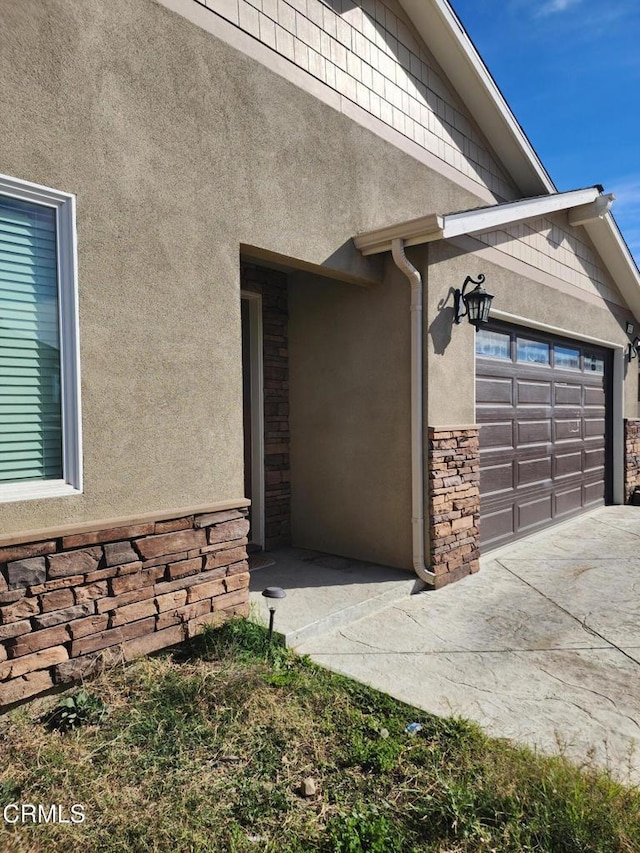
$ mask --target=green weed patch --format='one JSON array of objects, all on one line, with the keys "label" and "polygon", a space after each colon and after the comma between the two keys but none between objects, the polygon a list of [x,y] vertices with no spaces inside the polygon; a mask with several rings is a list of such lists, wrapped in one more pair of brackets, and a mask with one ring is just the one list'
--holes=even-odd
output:
[{"label": "green weed patch", "polygon": [[[562,758],[548,758],[484,735],[478,727],[463,720],[437,718],[318,667],[277,644],[269,645],[264,629],[242,620],[204,634],[189,646],[107,672],[81,690],[39,700],[0,717],[0,808],[9,810],[10,821],[0,821],[0,849],[5,853],[227,853],[562,853],[630,853],[640,851],[640,794],[593,768],[577,768]],[[83,821],[12,821],[21,804],[57,804],[68,818],[72,804],[83,805]],[[73,724],[46,725],[56,708]],[[414,735],[406,730],[412,721],[422,725]]]}]

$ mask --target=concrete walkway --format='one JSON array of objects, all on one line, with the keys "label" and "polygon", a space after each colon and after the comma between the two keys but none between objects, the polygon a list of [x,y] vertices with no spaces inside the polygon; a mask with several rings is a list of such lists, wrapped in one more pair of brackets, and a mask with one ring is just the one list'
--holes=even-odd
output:
[{"label": "concrete walkway", "polygon": [[[480,574],[438,591],[408,596],[407,578],[392,605],[374,607],[364,618],[340,618],[337,625],[323,624],[294,643],[298,650],[324,666],[359,680],[434,714],[461,716],[479,722],[489,734],[524,742],[546,752],[563,752],[577,762],[595,762],[626,782],[640,784],[640,507],[606,507],[482,558]],[[308,587],[305,595],[313,608],[312,590]]]},{"label": "concrete walkway", "polygon": [[279,586],[286,590],[286,599],[279,604],[274,629],[284,636],[287,645],[295,648],[313,638],[381,611],[393,603],[407,600],[411,594],[422,590],[424,586],[413,573],[378,565],[301,549],[288,548],[270,552],[276,560],[274,565],[251,573],[250,596],[255,617],[265,623],[268,619],[267,605],[261,593],[267,586]]}]

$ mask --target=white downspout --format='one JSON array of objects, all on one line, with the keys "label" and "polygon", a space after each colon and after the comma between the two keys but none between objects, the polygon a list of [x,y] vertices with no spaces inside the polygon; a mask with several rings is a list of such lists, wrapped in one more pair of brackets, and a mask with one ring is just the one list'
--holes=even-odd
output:
[{"label": "white downspout", "polygon": [[392,240],[392,256],[396,265],[407,277],[411,286],[411,392],[412,518],[413,568],[417,576],[424,582],[431,586],[435,585],[436,575],[427,569],[425,563],[424,506],[423,395],[423,283],[420,273],[408,260],[405,254],[403,239],[397,238]]}]

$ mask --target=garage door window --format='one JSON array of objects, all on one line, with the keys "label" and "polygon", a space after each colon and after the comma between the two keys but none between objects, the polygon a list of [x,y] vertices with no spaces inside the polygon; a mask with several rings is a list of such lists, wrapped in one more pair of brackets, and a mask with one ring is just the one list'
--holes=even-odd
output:
[{"label": "garage door window", "polygon": [[584,359],[584,370],[587,372],[592,372],[598,374],[604,374],[604,359],[598,356],[586,353]]},{"label": "garage door window", "polygon": [[536,364],[549,364],[550,358],[550,349],[548,344],[541,342],[519,337],[517,340],[517,362]]},{"label": "garage door window", "polygon": [[554,359],[555,367],[563,369],[580,370],[580,354],[579,350],[569,348],[560,346],[554,346]]},{"label": "garage door window", "polygon": [[476,336],[476,354],[485,357],[505,359],[511,360],[510,347],[510,335],[484,329],[479,329]]}]

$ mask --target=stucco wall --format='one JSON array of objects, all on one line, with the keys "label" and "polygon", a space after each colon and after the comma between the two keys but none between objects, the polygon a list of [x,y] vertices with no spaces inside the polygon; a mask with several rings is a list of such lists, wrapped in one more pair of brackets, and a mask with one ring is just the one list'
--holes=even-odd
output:
[{"label": "stucco wall", "polygon": [[467,106],[463,104],[397,0],[360,0],[356,3],[336,0],[203,0],[208,10],[219,15],[386,124],[439,158],[461,174],[491,191],[496,199],[518,198],[518,190],[500,165],[475,123]]},{"label": "stucco wall", "polygon": [[364,259],[349,242],[352,235],[383,223],[415,217],[427,211],[471,207],[476,200],[391,145],[152,0],[5,0],[0,6],[0,122],[3,128],[0,172],[77,194],[83,437],[85,492],[77,497],[0,504],[0,531],[12,533],[242,498],[242,452],[239,252],[244,243],[346,274],[379,279],[382,261]]},{"label": "stucco wall", "polygon": [[[485,288],[494,295],[493,308],[549,326],[564,329],[568,337],[574,334],[626,346],[629,339],[624,328],[626,319],[634,322],[632,314],[618,305],[590,303],[529,278],[468,254],[452,245],[439,242],[430,245],[426,304],[428,398],[427,415],[429,426],[475,423],[474,368],[474,329],[465,319],[460,326],[453,325],[453,288],[461,287],[467,275],[475,277],[480,273],[486,274]],[[637,370],[625,358],[624,417],[635,417],[637,409]]]},{"label": "stucco wall", "polygon": [[295,545],[411,569],[411,483],[409,337],[409,285],[389,259],[384,281],[364,289],[298,273],[291,278],[289,292],[291,389],[290,396],[292,492],[292,538]]}]

